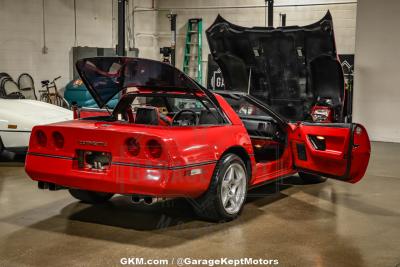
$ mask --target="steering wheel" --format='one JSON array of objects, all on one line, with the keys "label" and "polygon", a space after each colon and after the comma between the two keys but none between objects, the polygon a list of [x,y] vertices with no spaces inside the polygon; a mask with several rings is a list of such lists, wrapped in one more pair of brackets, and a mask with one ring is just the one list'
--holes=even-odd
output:
[{"label": "steering wheel", "polygon": [[[184,126],[193,125],[197,125],[199,119],[197,114],[195,111],[187,109],[183,109],[176,113],[172,120],[172,125],[179,125]],[[183,119],[179,118],[185,113],[191,113],[191,119],[189,119],[187,118]],[[182,123],[183,120],[186,123]]]}]

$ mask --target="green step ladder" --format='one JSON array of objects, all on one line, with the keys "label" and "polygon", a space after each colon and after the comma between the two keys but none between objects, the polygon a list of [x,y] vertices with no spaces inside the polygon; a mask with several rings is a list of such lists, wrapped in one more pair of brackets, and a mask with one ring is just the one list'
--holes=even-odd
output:
[{"label": "green step ladder", "polygon": [[202,84],[202,77],[203,79],[202,70],[202,19],[198,18],[193,18],[188,20],[187,29],[185,48],[184,54],[183,71],[189,76],[201,84]]}]

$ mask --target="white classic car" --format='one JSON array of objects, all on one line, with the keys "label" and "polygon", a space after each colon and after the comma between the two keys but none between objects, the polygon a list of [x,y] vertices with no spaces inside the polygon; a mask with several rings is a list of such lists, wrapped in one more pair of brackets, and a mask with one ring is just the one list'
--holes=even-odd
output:
[{"label": "white classic car", "polygon": [[0,158],[12,158],[16,155],[21,154],[25,154],[27,151],[31,131],[34,126],[69,120],[73,120],[73,112],[67,109],[54,105],[35,100],[23,99],[0,99]]}]

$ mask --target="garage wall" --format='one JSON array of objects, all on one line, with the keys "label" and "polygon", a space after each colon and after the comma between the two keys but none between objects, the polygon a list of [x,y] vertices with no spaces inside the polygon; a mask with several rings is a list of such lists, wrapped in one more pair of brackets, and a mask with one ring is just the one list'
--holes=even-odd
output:
[{"label": "garage wall", "polygon": [[399,32],[400,18],[400,2],[396,0],[379,1],[369,0],[363,0],[359,2],[357,18],[356,47],[356,54],[354,114],[355,120],[364,124],[367,128],[372,140],[383,141],[400,142],[400,117],[397,110],[400,106],[400,77],[399,73],[400,67],[400,36]]},{"label": "garage wall", "polygon": [[[182,69],[183,59],[182,57],[183,53],[187,20],[190,18],[199,17],[203,18],[203,26],[204,30],[212,24],[218,14],[220,14],[229,21],[236,24],[244,26],[265,26],[265,8],[244,8],[240,9],[236,8],[228,9],[217,8],[219,6],[264,6],[264,0],[241,0],[223,1],[201,0],[203,1],[189,0],[184,1],[176,0],[158,0],[157,7],[161,9],[168,9],[178,14],[177,25],[178,32],[177,41],[177,66]],[[280,26],[279,13],[287,13],[287,25],[305,25],[316,22],[324,16],[329,8],[333,16],[334,20],[338,50],[342,54],[353,54],[355,49],[354,47],[355,39],[356,16],[357,4],[351,4],[347,5],[312,6],[304,7],[276,7],[274,13],[274,26]],[[158,11],[158,17],[157,30],[159,37],[159,47],[170,45],[170,30],[169,21],[167,17],[168,11]],[[329,3],[333,1],[319,0],[275,0],[275,6],[283,5],[304,4]],[[204,45],[203,46],[203,73],[206,73],[208,49],[205,34],[203,34]],[[179,7],[194,8],[207,6],[216,8],[208,9],[190,10],[173,9]],[[335,1],[336,2],[350,2],[347,0]]]},{"label": "garage wall", "polygon": [[115,44],[113,40],[112,17],[112,0],[77,0],[77,38],[75,43],[73,0],[45,0],[45,9],[46,45],[49,49],[47,54],[42,53],[43,42],[42,17],[42,0],[0,0],[0,72],[6,72],[16,79],[20,73],[25,72],[29,73],[33,76],[36,83],[36,87],[40,87],[40,80],[53,78],[61,74],[62,78],[58,84],[63,87],[72,77],[70,66],[70,57],[71,47],[75,45],[86,46],[113,47]]},{"label": "garage wall", "polygon": [[[130,3],[132,6],[130,13],[133,18],[133,23],[134,47],[139,48],[139,56],[144,58],[148,58],[158,60],[160,59],[159,55],[158,31],[157,33],[159,13],[153,9],[157,6],[157,2],[152,0],[130,0]],[[132,12],[135,10],[137,12]]]}]

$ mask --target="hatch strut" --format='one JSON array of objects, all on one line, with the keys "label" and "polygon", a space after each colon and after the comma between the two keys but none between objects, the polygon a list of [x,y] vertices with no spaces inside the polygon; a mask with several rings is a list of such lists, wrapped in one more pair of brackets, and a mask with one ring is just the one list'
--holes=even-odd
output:
[{"label": "hatch strut", "polygon": [[251,79],[252,75],[252,69],[250,66],[249,76],[247,92],[250,96]]}]

